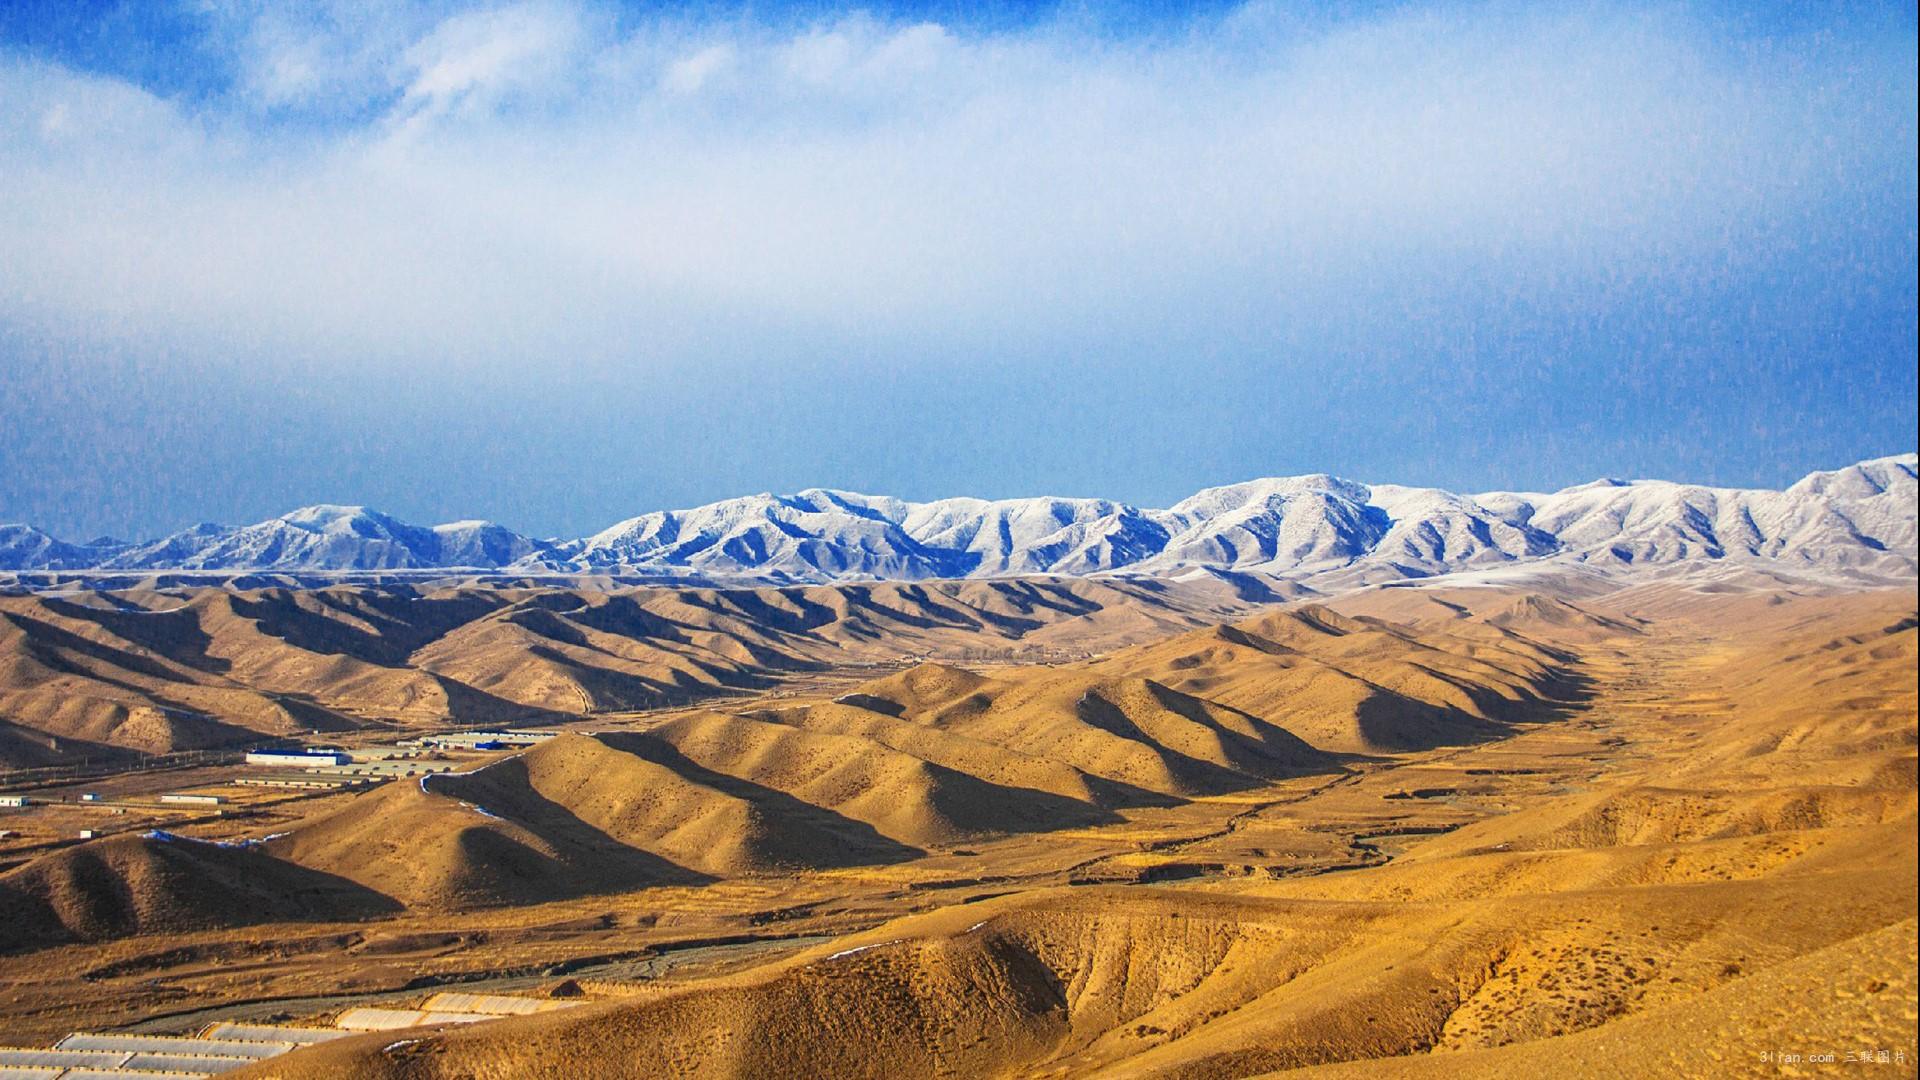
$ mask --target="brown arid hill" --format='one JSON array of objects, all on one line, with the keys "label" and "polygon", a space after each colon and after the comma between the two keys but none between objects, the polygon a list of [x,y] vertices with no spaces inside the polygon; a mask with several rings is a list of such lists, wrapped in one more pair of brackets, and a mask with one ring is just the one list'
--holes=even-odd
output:
[{"label": "brown arid hill", "polygon": [[[537,902],[597,892],[625,891],[656,885],[696,883],[705,879],[698,873],[600,832],[566,808],[550,802],[530,782],[525,764],[513,760],[495,766],[511,776],[495,784],[492,777],[444,777],[398,781],[352,798],[347,804],[304,822],[266,846],[277,858],[354,882],[414,910],[465,910]],[[458,793],[493,794],[503,811],[499,813]],[[564,757],[572,747],[549,747]],[[638,778],[630,768],[623,778]]]},{"label": "brown arid hill", "polygon": [[[267,845],[280,858],[364,885],[416,909],[464,910],[707,880],[714,877],[893,863],[923,855],[923,848],[1007,834],[1076,828],[1119,820],[1105,804],[1207,790],[1244,790],[1279,776],[1336,768],[1332,759],[1251,718],[1146,683],[1070,682],[1050,672],[1037,696],[1026,687],[973,726],[983,737],[950,734],[932,723],[887,738],[810,729],[806,711],[787,724],[771,711],[756,717],[701,711],[683,713],[643,731],[563,735],[474,771],[399,782],[351,798]],[[1022,786],[1021,777],[1036,777],[1061,790]],[[1027,747],[1008,749],[984,736],[995,734]],[[1092,771],[1079,772],[1067,760],[1085,761]],[[1169,749],[1161,739],[1177,739],[1186,750]]]},{"label": "brown arid hill", "polygon": [[26,769],[70,765],[85,761],[132,761],[135,752],[73,738],[50,735],[45,732],[0,720],[0,769]]},{"label": "brown arid hill", "polygon": [[[1812,954],[1885,929],[1873,914],[1900,908],[1899,883],[1885,875],[1854,891],[1836,888],[1833,866],[1775,880],[1641,890],[1609,899],[1603,910],[1586,891],[1419,903],[1194,894],[1130,889],[1078,889],[1004,898],[901,920],[744,975],[696,984],[646,1000],[445,1032],[391,1054],[392,1037],[345,1042],[277,1060],[257,1071],[272,1076],[1017,1075],[1243,1076],[1332,1062],[1465,1052],[1542,1039],[1671,1008],[1740,978],[1740,965],[1723,958],[1778,956],[1783,937]],[[1678,919],[1684,932],[1660,931]]]},{"label": "brown arid hill", "polygon": [[[1809,1033],[1817,1033],[1834,1058],[1822,1064],[1827,1071],[1871,1069],[1893,1075],[1911,1075],[1911,1043],[1888,1046],[1887,1034],[1914,1027],[1912,1003],[1920,993],[1920,943],[1913,918],[1789,960],[1747,979],[1735,980],[1694,997],[1567,1036],[1454,1055],[1428,1055],[1347,1063],[1308,1071],[1305,1076],[1443,1078],[1470,1075],[1501,1080],[1557,1075],[1632,1080],[1652,1075],[1690,1076],[1789,1075],[1814,1069],[1806,1060]],[[1783,1054],[1800,1054],[1800,1064],[1781,1060]]]},{"label": "brown arid hill", "polygon": [[1611,616],[1588,610],[1568,601],[1540,594],[1527,594],[1475,616],[1490,625],[1513,630],[1519,633],[1546,636],[1564,644],[1586,643],[1611,639],[1622,635],[1640,633],[1644,621],[1633,617]]},{"label": "brown arid hill", "polygon": [[[1337,769],[1336,759],[1257,716],[1175,690],[1147,679],[1105,676],[1091,667],[1026,670],[1006,678],[971,682],[944,671],[914,671],[863,687],[834,704],[897,717],[976,743],[990,744],[1022,757],[1050,759],[1107,782],[1106,791],[1143,791],[1180,798],[1244,790],[1278,778]],[[936,683],[967,690],[950,697],[929,691]]]},{"label": "brown arid hill", "polygon": [[[462,910],[689,883],[717,877],[893,863],[923,855],[923,848],[1016,833],[1069,829],[1118,821],[1111,805],[1176,801],[1183,796],[1250,789],[1277,778],[1338,769],[1337,761],[1258,719],[1139,680],[1111,680],[1043,668],[969,716],[899,717],[836,703],[751,716],[687,711],[641,731],[563,735],[465,774],[398,782],[348,799],[267,845],[280,858],[364,885],[414,908]],[[851,696],[878,704],[889,683],[882,680]],[[927,675],[917,669],[890,682],[922,682]],[[978,687],[1002,685],[953,672]]]},{"label": "brown arid hill", "polygon": [[1568,653],[1503,629],[1441,630],[1430,643],[1413,627],[1369,617],[1349,617],[1319,605],[1306,605],[1119,651],[1100,662],[1095,669],[1137,676],[1263,717],[1324,750],[1355,753],[1389,752],[1467,743],[1497,737],[1506,721],[1537,715],[1544,703],[1578,692],[1561,677]]},{"label": "brown arid hill", "polygon": [[[1231,631],[1243,640],[1258,632],[1295,658],[1317,649],[1313,683],[1275,683],[1260,666],[1271,654],[1256,649],[1214,683],[1244,704],[1233,706],[1126,671],[1130,663],[1177,681],[1193,672],[1178,660],[1215,640],[1207,630],[1081,663],[997,667],[991,676],[926,662],[815,703],[731,713],[684,709],[631,730],[565,734],[467,773],[397,781],[361,794],[339,796],[265,845],[263,858],[337,878],[415,911],[464,912],[740,877],[890,865],[984,839],[1118,824],[1125,810],[1254,793],[1280,780],[1343,774],[1347,761],[1271,719],[1314,717],[1333,729],[1381,732],[1380,744],[1420,745],[1429,726],[1446,720],[1483,739],[1503,730],[1487,716],[1538,698],[1551,675],[1545,654],[1508,644],[1502,651],[1468,640],[1456,655],[1378,620],[1361,622],[1311,608],[1263,617]],[[543,593],[536,604],[498,606],[496,612],[566,611],[605,625],[641,617],[618,598],[603,598],[582,616],[578,597]],[[336,596],[275,614],[279,628],[314,622],[313,604],[344,604],[358,624],[371,625],[385,609]],[[325,622],[297,631],[302,640],[349,635]],[[1327,683],[1341,693],[1314,696]]]},{"label": "brown arid hill", "polygon": [[0,953],[78,940],[91,941],[276,921],[369,917],[399,909],[392,901],[347,880],[270,857],[259,845],[222,845],[161,833],[115,837],[46,854],[0,875]]},{"label": "brown arid hill", "polygon": [[[994,677],[927,662],[810,706],[733,714],[686,710],[642,731],[564,736],[470,774],[394,783],[347,799],[267,845],[274,857],[357,885],[413,909],[463,911],[737,876],[893,863],[984,837],[1086,827],[1119,821],[1116,810],[1250,791],[1289,777],[1342,772],[1342,759],[1288,729],[1298,723],[1330,749],[1350,749],[1353,740],[1326,732],[1373,732],[1369,747],[1425,745],[1436,725],[1458,739],[1490,737],[1500,729],[1489,717],[1538,698],[1552,673],[1547,651],[1466,641],[1456,655],[1379,620],[1356,621],[1313,606],[1120,652],[1091,663],[997,668]],[[195,598],[198,609],[222,614],[208,640],[238,638],[231,617],[247,611],[275,640],[359,651],[365,660],[336,659],[336,671],[395,661],[432,629],[458,624],[426,648],[448,650],[499,615],[518,628],[566,613],[574,626],[619,627],[627,644],[670,632],[629,598],[542,593],[524,601],[326,596]],[[778,607],[793,596],[701,596],[779,627],[807,615],[842,633],[850,610],[873,608],[874,591],[861,587],[856,596]],[[1050,604],[1089,619],[1088,605],[1024,584],[1005,593],[1031,615]],[[1199,678],[1188,657],[1212,649],[1221,636],[1270,648],[1209,658],[1227,677]],[[102,625],[128,621],[157,646],[154,625],[187,626],[178,612],[145,619],[116,609]],[[1266,667],[1276,651],[1311,668],[1306,680],[1275,680]],[[202,642],[191,656],[175,641],[172,662],[206,665],[219,648]],[[450,611],[415,616],[414,630],[376,625],[440,602]],[[132,706],[151,725],[193,722],[151,706]],[[1183,692],[1168,683],[1202,684],[1245,707]],[[664,607],[686,622],[684,592]],[[745,624],[729,629],[725,641],[742,641]]]},{"label": "brown arid hill", "polygon": [[827,733],[754,718],[705,712],[679,716],[641,735],[607,737],[618,745],[686,770],[723,778],[764,791],[783,793],[805,804],[866,824],[882,836],[913,846],[950,844],[988,835],[1073,828],[1111,819],[1096,807],[1054,793],[999,783],[860,735]]},{"label": "brown arid hill", "polygon": [[[865,689],[814,705],[757,711],[751,716],[813,732],[859,737],[998,786],[1051,794],[1091,808],[1108,808],[1165,803],[1167,796],[1107,779],[1060,760],[1048,752],[1030,753],[943,729],[924,720],[925,713],[878,694],[885,683],[873,683]],[[916,667],[903,674],[920,679],[933,671],[950,672],[984,686],[988,681],[968,673],[929,664]],[[1073,808],[1052,806],[1042,824],[1054,829],[1074,821]],[[1082,810],[1096,820],[1107,820],[1107,815]]]},{"label": "brown arid hill", "polygon": [[[357,881],[416,907],[465,908],[625,891],[650,885],[699,883],[713,877],[896,862],[922,854],[854,818],[767,786],[701,766],[652,734],[613,733],[600,736],[566,735],[470,773],[396,784],[356,797],[344,807],[296,828],[272,846],[286,858]],[[866,793],[905,808],[927,792],[895,787]],[[847,763],[862,764],[856,752]]]},{"label": "brown arid hill", "polygon": [[[345,1039],[264,1062],[236,1075],[285,1077],[728,1076],[1011,1076],[1244,1077],[1304,1070],[1356,1075],[1787,1076],[1765,1053],[1846,1054],[1882,1050],[1904,1055],[1888,1076],[1915,1072],[1917,875],[1914,593],[1909,590],[1829,596],[1700,592],[1682,615],[1634,609],[1629,596],[1576,599],[1573,612],[1482,589],[1422,597],[1411,627],[1374,614],[1307,612],[1265,625],[1256,645],[1196,634],[1073,667],[979,673],[924,667],[869,684],[837,703],[771,710],[765,723],[908,738],[878,716],[1029,755],[1097,761],[1076,739],[1089,722],[1073,693],[1094,693],[1143,733],[1180,731],[1157,707],[1211,733],[1221,769],[1236,768],[1224,747],[1257,745],[1255,721],[1290,730],[1283,693],[1233,707],[1200,698],[1211,722],[1247,741],[1235,743],[1157,696],[1187,655],[1230,692],[1241,664],[1278,686],[1308,660],[1363,685],[1480,721],[1462,741],[1358,761],[1326,781],[1285,786],[1220,829],[1165,847],[1166,859],[1241,861],[1337,828],[1374,854],[1342,872],[1220,874],[1164,884],[1026,888],[907,915],[742,971],[654,982],[632,997],[470,1026]],[[1564,715],[1502,717],[1554,678],[1552,655],[1573,656],[1589,697]],[[1021,743],[992,718],[1018,705],[1050,719],[1045,737]],[[1164,665],[1158,675],[1111,670],[1133,662]],[[1452,622],[1472,648],[1445,649]]]},{"label": "brown arid hill", "polygon": [[1220,582],[1167,583],[1038,579],[745,589],[631,587],[618,590],[343,586],[323,589],[195,590],[53,595],[0,595],[0,720],[51,735],[147,753],[236,743],[315,730],[345,730],[369,724],[497,724],[646,708],[764,689],[777,677],[859,662],[896,662],[906,655],[1038,660],[1091,653],[1192,628],[1259,607]]}]

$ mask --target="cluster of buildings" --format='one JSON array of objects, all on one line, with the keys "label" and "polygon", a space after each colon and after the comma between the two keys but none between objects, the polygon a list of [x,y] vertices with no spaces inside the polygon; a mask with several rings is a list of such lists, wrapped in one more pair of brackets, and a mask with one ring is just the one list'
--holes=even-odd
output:
[{"label": "cluster of buildings", "polygon": [[[240,786],[319,790],[356,788],[389,779],[451,771],[459,762],[443,760],[435,751],[485,752],[534,746],[555,736],[554,732],[474,730],[420,736],[383,747],[362,748],[352,752],[336,746],[285,746],[264,748],[245,753],[244,764],[254,771],[224,782]],[[218,807],[229,803],[229,796],[196,791],[160,793],[156,802],[171,807]],[[117,798],[109,806],[98,793],[88,792],[51,801],[71,801],[98,806],[110,814],[125,814],[127,806],[151,806],[156,796]],[[18,793],[0,793],[0,809],[23,809],[45,804],[49,800]],[[78,834],[81,839],[92,839],[101,834],[87,828]]]}]

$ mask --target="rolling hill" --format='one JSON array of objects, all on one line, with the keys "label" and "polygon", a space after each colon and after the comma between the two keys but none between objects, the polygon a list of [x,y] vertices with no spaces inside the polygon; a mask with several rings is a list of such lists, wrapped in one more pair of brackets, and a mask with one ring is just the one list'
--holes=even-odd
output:
[{"label": "rolling hill", "polygon": [[44,947],[68,941],[94,941],[277,921],[363,918],[398,911],[393,900],[334,875],[277,860],[255,844],[218,844],[162,833],[113,837],[48,853],[0,875],[0,953]]},{"label": "rolling hill", "polygon": [[[1489,738],[1544,707],[1557,675],[1552,653],[1515,638],[1498,647],[1471,637],[1454,644],[1376,619],[1353,619],[1313,605],[1067,664],[995,666],[990,675],[925,661],[827,698],[725,711],[685,708],[630,729],[560,735],[469,772],[406,780],[336,799],[263,844],[220,854],[260,865],[263,880],[308,873],[413,911],[468,911],[734,878],[887,865],[1000,837],[1120,824],[1123,812],[1251,791],[1297,777],[1343,774],[1350,754]],[[450,645],[478,623],[541,636],[595,655],[638,654],[643,642],[741,641],[686,614],[766,606],[758,648],[778,642],[799,665],[803,646],[852,650],[883,605],[910,632],[937,640],[963,617],[913,585],[922,607],[863,587],[860,598],[694,593],[368,596],[353,591],[201,597],[150,624],[119,610],[92,625],[101,652],[115,639],[131,652],[119,677],[185,669],[223,676],[243,668],[262,678],[315,678],[298,659],[336,648],[329,668],[352,692],[375,693],[420,676],[420,668],[384,666]],[[1099,592],[1022,593],[1071,610],[1099,635]],[[982,626],[1025,625],[1002,613],[972,618],[962,641],[979,641]],[[28,865],[48,867],[99,847],[85,844]],[[948,602],[999,586],[953,585]],[[52,606],[82,621],[94,608]],[[122,618],[136,627],[108,636]]]},{"label": "rolling hill", "polygon": [[[232,591],[224,589],[0,596],[0,722],[77,746],[150,753],[241,744],[269,737],[379,725],[458,723],[491,725],[660,706],[765,689],[782,676],[918,655],[1009,659],[1078,655],[1257,609],[1222,582],[1158,583],[1048,580],[879,584],[734,590],[673,587],[574,590],[373,586]],[[23,766],[48,754],[11,739],[0,740],[1,765]]]},{"label": "rolling hill", "polygon": [[[1687,620],[1596,604],[1543,603],[1484,591],[1417,598],[1418,627],[1312,609],[1263,617],[1262,648],[1243,644],[1232,662],[1262,669],[1280,644],[1329,664],[1397,650],[1394,661],[1427,668],[1451,623],[1490,668],[1524,669],[1529,649],[1559,648],[1548,632],[1568,630],[1603,697],[1571,723],[1524,724],[1500,741],[1409,758],[1414,773],[1461,785],[1414,795],[1451,827],[1402,832],[1394,857],[1343,872],[1214,877],[1165,885],[1044,888],[980,897],[900,918],[739,971],[649,983],[643,992],[557,1013],[327,1043],[251,1067],[252,1076],[781,1075],[1337,1076],[1728,1075],[1772,1074],[1751,1039],[1846,1051],[1911,1048],[1915,986],[1914,611],[1905,589],[1840,597],[1698,597]],[[1048,701],[1061,671],[983,674],[927,665],[864,686],[841,702],[779,711],[784,722],[901,733],[867,715],[948,732],[992,732],[981,720],[1024,685]],[[1350,815],[1369,822],[1408,806],[1405,782],[1384,771],[1289,801],[1198,843],[1241,852]],[[1217,639],[1194,633],[1073,670],[1103,695],[1124,687],[1092,670],[1121,660],[1202,655],[1229,676]]]}]

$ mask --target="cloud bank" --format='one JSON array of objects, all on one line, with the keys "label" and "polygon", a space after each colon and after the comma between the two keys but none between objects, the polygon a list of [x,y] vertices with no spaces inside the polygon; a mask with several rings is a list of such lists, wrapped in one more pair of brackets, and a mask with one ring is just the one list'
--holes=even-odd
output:
[{"label": "cloud bank", "polygon": [[[1117,35],[1068,17],[998,32],[860,15],[806,21],[707,16],[639,20],[623,9],[557,1],[482,7],[328,5],[215,8],[196,24],[233,75],[217,91],[181,96],[14,51],[0,66],[0,319],[60,337],[152,342],[213,354],[446,365],[528,361],[590,365],[743,364],[788,352],[857,351],[901,362],[1116,342],[1328,334],[1356,314],[1418,322],[1430,304],[1586,304],[1594,294],[1684,286],[1729,268],[1763,274],[1783,252],[1805,265],[1838,232],[1853,246],[1912,244],[1913,48],[1898,33],[1731,33],[1712,16],[1677,8],[1450,6],[1347,18],[1298,18],[1263,4]],[[1907,195],[1907,218],[1860,230]]]},{"label": "cloud bank", "polygon": [[918,497],[1103,494],[1153,506],[1231,479],[1321,471],[1467,490],[1559,487],[1606,475],[1682,476],[1734,486],[1781,486],[1811,470],[1912,449],[1916,395],[1915,32],[1911,7],[1698,4],[1250,4],[1172,17],[1093,5],[997,21],[698,4],[115,0],[86,7],[0,4],[0,516],[71,535],[159,535],[198,520],[254,521],[304,502],[367,503],[419,521],[481,513],[532,534],[575,534],[641,510],[821,485]]}]

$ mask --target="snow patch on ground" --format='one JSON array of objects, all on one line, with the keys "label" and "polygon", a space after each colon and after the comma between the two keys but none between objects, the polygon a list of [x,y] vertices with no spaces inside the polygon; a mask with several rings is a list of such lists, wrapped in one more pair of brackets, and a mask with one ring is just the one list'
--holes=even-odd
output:
[{"label": "snow patch on ground", "polygon": [[830,955],[823,960],[830,961],[846,957],[888,945],[897,944],[901,938],[890,941],[854,947]]},{"label": "snow patch on ground", "polygon": [[464,777],[476,775],[485,770],[518,758],[527,752],[524,750],[486,763],[467,771],[451,771],[439,773],[429,773],[422,776],[419,781],[420,790],[424,793],[431,794],[428,786],[429,781],[437,777]]},{"label": "snow patch on ground", "polygon": [[263,837],[226,840],[217,840],[183,835],[160,829],[153,829],[142,834],[142,838],[165,843],[182,842],[229,848],[245,848],[264,844],[290,834],[283,832],[268,835]]}]

